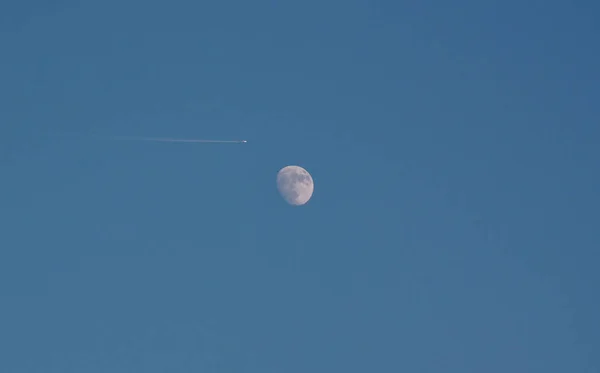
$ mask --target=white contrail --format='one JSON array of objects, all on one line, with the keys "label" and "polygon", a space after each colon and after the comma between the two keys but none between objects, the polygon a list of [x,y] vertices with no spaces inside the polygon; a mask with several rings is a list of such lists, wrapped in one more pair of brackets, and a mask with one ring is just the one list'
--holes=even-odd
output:
[{"label": "white contrail", "polygon": [[246,140],[215,140],[193,139],[187,139],[165,138],[138,137],[118,136],[113,139],[120,140],[143,141],[160,142],[183,143],[246,143]]}]

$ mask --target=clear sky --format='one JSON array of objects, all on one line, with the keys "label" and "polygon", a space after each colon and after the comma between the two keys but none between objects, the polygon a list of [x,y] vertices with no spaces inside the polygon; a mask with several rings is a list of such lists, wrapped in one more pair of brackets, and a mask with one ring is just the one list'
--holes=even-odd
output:
[{"label": "clear sky", "polygon": [[[240,372],[253,373],[385,372],[504,373],[508,372],[593,373],[600,371],[600,254],[600,85],[600,4],[596,1],[393,1],[389,0],[301,1],[10,0],[0,2],[0,371],[13,373]],[[276,190],[276,171],[289,164],[305,167],[315,179],[315,192],[308,205],[288,206]],[[112,141],[110,136],[143,136],[249,140],[247,144],[174,144]]]}]

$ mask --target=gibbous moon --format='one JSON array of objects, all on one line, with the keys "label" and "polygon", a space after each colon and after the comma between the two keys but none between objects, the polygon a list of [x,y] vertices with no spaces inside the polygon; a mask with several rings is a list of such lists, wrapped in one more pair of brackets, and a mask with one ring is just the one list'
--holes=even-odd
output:
[{"label": "gibbous moon", "polygon": [[310,174],[303,168],[299,166],[286,166],[279,171],[277,177],[277,187],[280,193],[287,203],[293,205],[297,206],[306,204],[312,196],[314,189],[314,183]]}]

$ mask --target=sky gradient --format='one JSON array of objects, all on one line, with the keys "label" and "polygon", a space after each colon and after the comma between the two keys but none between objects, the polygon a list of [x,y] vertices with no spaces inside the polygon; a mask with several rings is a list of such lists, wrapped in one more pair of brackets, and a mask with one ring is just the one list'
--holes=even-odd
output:
[{"label": "sky gradient", "polygon": [[[1,1],[0,7],[0,371],[15,373],[309,372],[592,373],[600,371],[600,270],[600,196],[600,90],[599,3],[591,1],[320,1],[286,2],[264,1],[110,0],[102,1]],[[307,168],[316,183],[313,198],[303,207],[288,206],[276,190],[276,173],[288,164]],[[114,136],[249,140],[247,144],[191,144],[112,141]]]}]

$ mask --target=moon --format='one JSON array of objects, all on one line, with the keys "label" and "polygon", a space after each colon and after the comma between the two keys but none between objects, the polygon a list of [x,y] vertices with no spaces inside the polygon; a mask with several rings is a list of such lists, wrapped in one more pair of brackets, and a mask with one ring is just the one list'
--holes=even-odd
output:
[{"label": "moon", "polygon": [[303,168],[299,166],[291,165],[283,168],[278,172],[277,179],[277,187],[284,200],[289,204],[296,206],[304,205],[309,201],[312,196],[314,189],[314,183],[311,175]]}]

